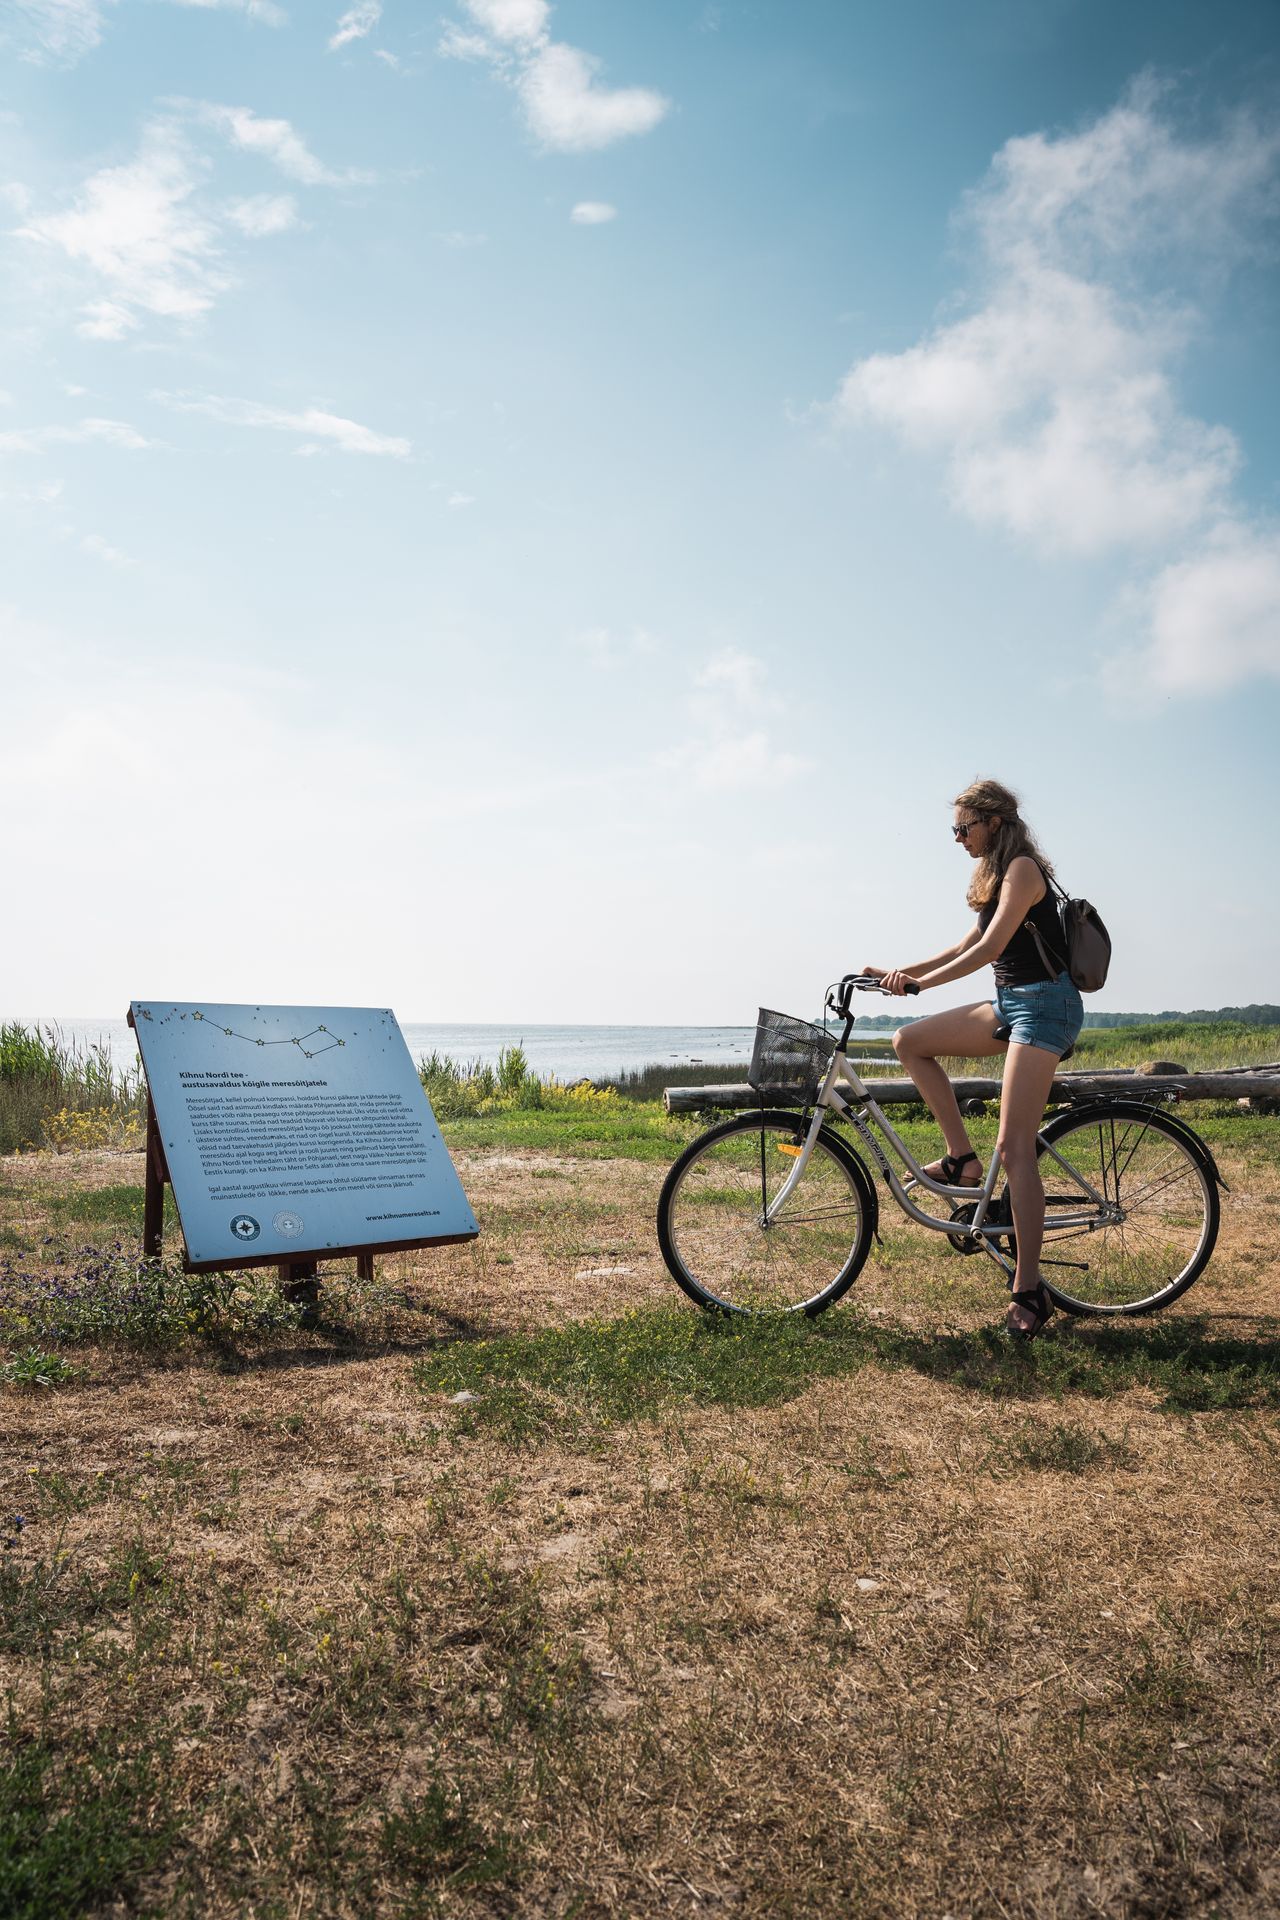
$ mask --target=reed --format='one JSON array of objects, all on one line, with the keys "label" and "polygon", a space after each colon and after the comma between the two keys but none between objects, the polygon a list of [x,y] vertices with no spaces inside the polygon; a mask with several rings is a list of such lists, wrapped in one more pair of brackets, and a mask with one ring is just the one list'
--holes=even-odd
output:
[{"label": "reed", "polygon": [[530,1066],[522,1046],[502,1048],[495,1066],[481,1061],[463,1062],[437,1051],[419,1060],[419,1075],[436,1116],[443,1121],[522,1112],[604,1112],[617,1105],[618,1095],[612,1088],[598,1087],[586,1079],[567,1084],[554,1076],[540,1077]]},{"label": "reed", "polygon": [[0,1025],[0,1154],[51,1147],[57,1150],[135,1143],[145,1123],[145,1089],[140,1065],[122,1072],[115,1067],[105,1044],[83,1047],[66,1041],[56,1027],[9,1022]]}]

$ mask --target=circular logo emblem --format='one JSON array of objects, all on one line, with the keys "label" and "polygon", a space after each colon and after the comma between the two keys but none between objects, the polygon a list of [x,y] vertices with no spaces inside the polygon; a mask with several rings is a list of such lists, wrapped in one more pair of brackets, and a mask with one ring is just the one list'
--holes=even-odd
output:
[{"label": "circular logo emblem", "polygon": [[261,1229],[258,1221],[252,1216],[245,1214],[238,1214],[230,1220],[230,1230],[237,1240],[244,1242],[252,1241],[258,1237]]},{"label": "circular logo emblem", "polygon": [[304,1226],[303,1218],[295,1212],[288,1210],[281,1210],[273,1216],[272,1227],[281,1237],[295,1238],[302,1233]]}]

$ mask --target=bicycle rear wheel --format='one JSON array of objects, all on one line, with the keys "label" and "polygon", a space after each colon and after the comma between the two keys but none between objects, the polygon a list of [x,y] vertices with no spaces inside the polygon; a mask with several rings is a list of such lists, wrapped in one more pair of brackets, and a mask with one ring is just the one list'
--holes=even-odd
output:
[{"label": "bicycle rear wheel", "polygon": [[820,1134],[798,1186],[778,1215],[766,1222],[766,1212],[792,1171],[807,1128],[803,1115],[779,1112],[741,1115],[714,1127],[691,1144],[670,1169],[660,1196],[657,1223],[660,1246],[672,1277],[701,1307],[728,1313],[801,1312],[812,1317],[839,1299],[867,1259],[873,1228],[874,1198],[865,1169],[843,1142],[827,1133]]},{"label": "bicycle rear wheel", "polygon": [[[1060,1115],[1043,1130],[1039,1166],[1046,1192],[1045,1240],[1041,1264],[1045,1284],[1054,1301],[1073,1314],[1134,1315],[1160,1310],[1184,1293],[1204,1269],[1216,1242],[1220,1213],[1217,1185],[1210,1165],[1196,1153],[1183,1128],[1156,1110],[1140,1111],[1125,1103],[1104,1102]],[[1084,1225],[1055,1227],[1055,1217],[1089,1215]]]}]

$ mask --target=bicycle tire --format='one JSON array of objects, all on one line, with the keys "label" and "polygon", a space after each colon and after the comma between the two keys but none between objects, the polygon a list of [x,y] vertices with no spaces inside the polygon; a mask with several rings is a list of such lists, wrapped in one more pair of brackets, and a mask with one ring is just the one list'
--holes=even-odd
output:
[{"label": "bicycle tire", "polygon": [[[1108,1317],[1134,1316],[1159,1311],[1183,1295],[1202,1273],[1215,1247],[1220,1221],[1219,1183],[1211,1155],[1185,1122],[1134,1102],[1107,1100],[1062,1112],[1043,1129],[1037,1151],[1046,1189],[1046,1234],[1040,1270],[1052,1300],[1069,1314]],[[1053,1233],[1054,1206],[1080,1211],[1080,1192],[1045,1156],[1051,1146],[1120,1209],[1119,1219],[1100,1218],[1095,1226]],[[1069,1282],[1050,1275],[1077,1267],[1084,1269],[1081,1280]],[[1075,1135],[1077,1143],[1071,1152],[1063,1147]],[[1055,1256],[1054,1248],[1068,1249],[1066,1258]],[[1091,1255],[1077,1263],[1071,1254]]]},{"label": "bicycle tire", "polygon": [[[767,1110],[738,1115],[707,1130],[684,1150],[666,1176],[657,1209],[657,1236],[668,1270],[686,1294],[705,1310],[726,1314],[801,1313],[812,1319],[845,1294],[868,1257],[876,1219],[876,1195],[864,1163],[841,1138],[824,1128],[800,1184],[782,1216],[763,1229],[763,1202],[780,1189],[793,1162],[787,1151],[804,1141],[808,1123],[804,1113]],[[790,1211],[802,1193],[806,1212]]]}]

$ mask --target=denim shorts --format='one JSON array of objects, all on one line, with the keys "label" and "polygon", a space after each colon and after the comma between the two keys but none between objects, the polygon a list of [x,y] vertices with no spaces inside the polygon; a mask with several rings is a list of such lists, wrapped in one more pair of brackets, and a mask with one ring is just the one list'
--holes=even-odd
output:
[{"label": "denim shorts", "polygon": [[1083,1024],[1084,1014],[1082,998],[1065,969],[1055,980],[996,988],[994,1003],[1000,1022],[1011,1029],[1010,1041],[1039,1048],[1060,1056],[1073,1046]]}]

